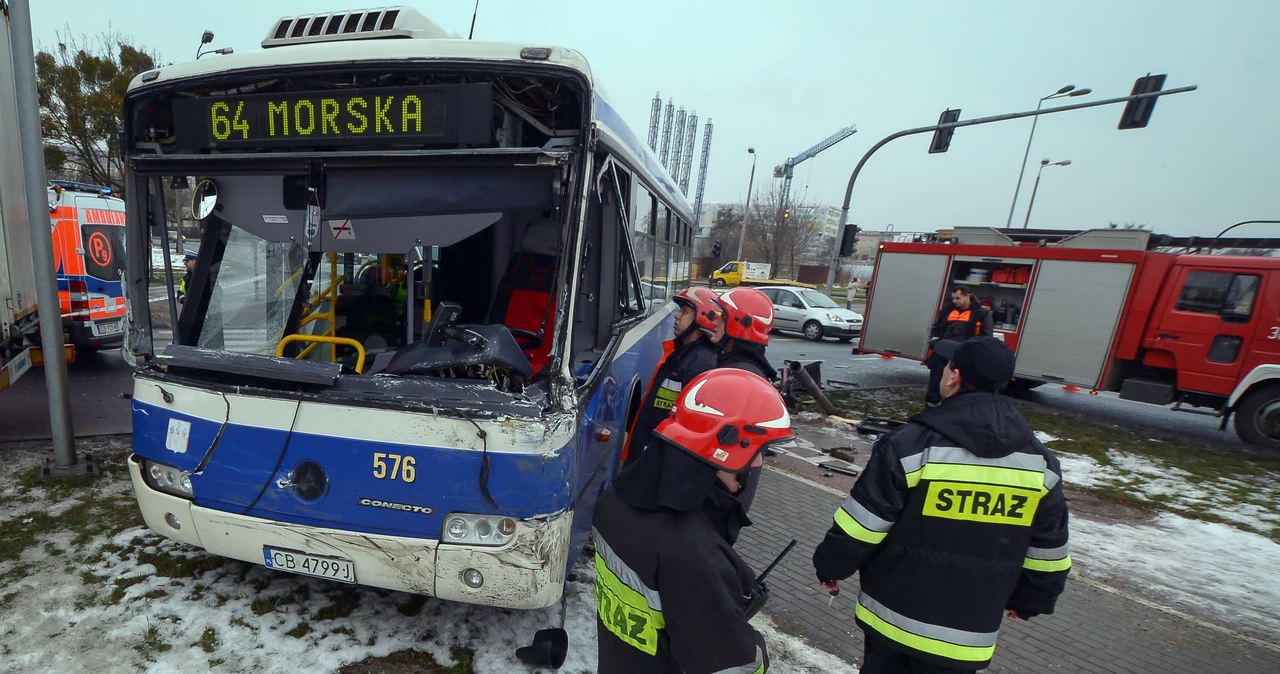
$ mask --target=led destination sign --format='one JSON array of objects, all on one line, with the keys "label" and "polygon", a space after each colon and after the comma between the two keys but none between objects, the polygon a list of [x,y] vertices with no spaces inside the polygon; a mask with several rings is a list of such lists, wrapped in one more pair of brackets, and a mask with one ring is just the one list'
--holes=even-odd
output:
[{"label": "led destination sign", "polygon": [[174,99],[173,108],[177,145],[181,149],[258,149],[278,147],[334,147],[364,145],[465,144],[487,143],[490,139],[491,85],[485,83],[329,91],[300,94],[271,94]]}]

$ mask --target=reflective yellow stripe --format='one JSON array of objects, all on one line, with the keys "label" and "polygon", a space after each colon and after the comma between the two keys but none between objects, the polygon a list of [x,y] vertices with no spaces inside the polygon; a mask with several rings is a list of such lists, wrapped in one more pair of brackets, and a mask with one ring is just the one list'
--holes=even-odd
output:
[{"label": "reflective yellow stripe", "polygon": [[962,482],[933,481],[929,483],[922,511],[923,516],[984,523],[1023,526],[1031,526],[1042,493],[1033,490]]},{"label": "reflective yellow stripe", "polygon": [[913,488],[918,485],[924,468],[921,468],[909,473],[905,475],[908,488]]},{"label": "reflective yellow stripe", "polygon": [[597,607],[600,621],[611,633],[624,642],[649,655],[656,655],[658,638],[657,631],[666,627],[662,611],[651,608],[643,595],[625,584],[610,569],[598,551],[595,555]]},{"label": "reflective yellow stripe", "polygon": [[1049,572],[1059,572],[1068,571],[1072,565],[1072,561],[1069,555],[1067,557],[1056,560],[1047,560],[1033,559],[1029,557],[1024,559],[1023,568],[1034,571]]},{"label": "reflective yellow stripe", "polygon": [[988,662],[994,655],[995,645],[985,646],[963,646],[909,632],[882,619],[865,606],[860,601],[856,608],[856,616],[867,625],[886,638],[919,651],[963,662]]},{"label": "reflective yellow stripe", "polygon": [[872,545],[876,545],[883,541],[888,533],[874,531],[864,526],[842,508],[838,508],[835,512],[834,519],[836,524],[848,535],[855,539]]},{"label": "reflective yellow stripe", "polygon": [[[999,467],[961,464],[934,463],[926,463],[921,470],[921,476],[916,480],[950,480],[1022,488],[1046,492],[1044,472]],[[912,487],[911,478],[908,474],[908,484]]]}]

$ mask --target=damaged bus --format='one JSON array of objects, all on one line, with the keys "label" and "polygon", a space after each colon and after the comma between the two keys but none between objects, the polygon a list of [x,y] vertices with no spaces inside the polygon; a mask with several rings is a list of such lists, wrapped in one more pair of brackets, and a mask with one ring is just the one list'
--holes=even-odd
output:
[{"label": "damaged bus", "polygon": [[186,209],[200,224],[199,252],[188,280],[168,279],[166,300],[148,302],[154,275],[147,254],[128,257],[127,355],[136,362],[131,477],[146,524],[159,533],[219,555],[290,572],[480,604],[517,608],[549,607],[560,601],[568,568],[587,542],[594,500],[616,472],[619,449],[673,324],[670,296],[688,286],[693,214],[673,180],[601,96],[584,56],[565,48],[458,40],[408,7],[290,17],[272,23],[260,50],[146,71],[132,82],[124,103],[128,248],[142,250]]}]

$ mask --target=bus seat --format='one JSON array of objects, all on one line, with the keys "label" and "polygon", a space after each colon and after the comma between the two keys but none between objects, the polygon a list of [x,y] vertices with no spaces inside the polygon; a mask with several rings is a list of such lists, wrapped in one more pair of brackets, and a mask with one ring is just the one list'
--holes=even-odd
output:
[{"label": "bus seat", "polygon": [[529,223],[525,228],[519,251],[513,254],[501,279],[489,315],[489,324],[500,323],[506,327],[534,332],[545,331],[543,344],[523,350],[535,374],[548,365],[551,352],[555,312],[554,275],[559,246],[558,228],[553,220],[541,219]]}]

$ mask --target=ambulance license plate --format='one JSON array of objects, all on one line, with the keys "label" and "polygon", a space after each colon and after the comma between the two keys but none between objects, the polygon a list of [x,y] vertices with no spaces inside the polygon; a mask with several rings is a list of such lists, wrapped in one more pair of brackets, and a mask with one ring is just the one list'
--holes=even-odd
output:
[{"label": "ambulance license plate", "polygon": [[310,554],[300,551],[263,546],[265,565],[270,568],[354,584],[356,580],[353,561],[336,557]]},{"label": "ambulance license plate", "polygon": [[104,322],[96,324],[95,326],[98,336],[104,336],[118,334],[123,330],[122,320],[116,320],[114,321]]}]

